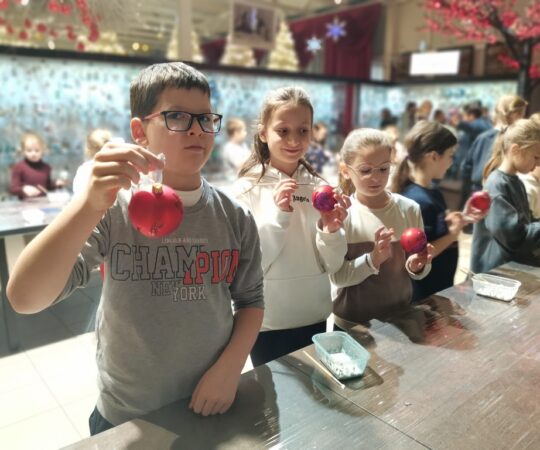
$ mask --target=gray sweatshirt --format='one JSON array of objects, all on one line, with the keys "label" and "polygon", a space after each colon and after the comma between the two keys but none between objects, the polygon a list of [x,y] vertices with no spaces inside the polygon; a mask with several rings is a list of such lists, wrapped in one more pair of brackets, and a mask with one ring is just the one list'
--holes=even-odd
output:
[{"label": "gray sweatshirt", "polygon": [[97,405],[100,412],[110,422],[117,425],[176,400],[189,397],[204,373],[219,357],[231,336],[233,324],[232,301],[235,309],[250,307],[263,308],[263,281],[259,240],[255,222],[250,213],[229,197],[203,180],[202,196],[194,206],[185,208],[184,218],[179,228],[169,236],[157,239],[147,238],[135,231],[128,219],[127,210],[130,198],[129,192],[122,191],[114,205],[108,210],[86,243],[59,299],[65,298],[75,289],[87,283],[91,271],[104,259],[106,275],[96,321],[98,384],[100,393]]},{"label": "gray sweatshirt", "polygon": [[529,207],[526,191],[522,181],[515,175],[510,175],[496,169],[489,176],[484,187],[493,199],[488,215],[481,221],[474,226],[472,246],[471,267],[474,272],[485,272],[495,267],[510,261],[514,261],[535,266],[540,266],[540,222],[533,221]]}]

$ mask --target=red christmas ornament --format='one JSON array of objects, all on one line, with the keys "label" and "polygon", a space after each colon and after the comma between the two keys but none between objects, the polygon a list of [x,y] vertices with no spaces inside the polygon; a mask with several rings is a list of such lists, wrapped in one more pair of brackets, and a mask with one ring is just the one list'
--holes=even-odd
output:
[{"label": "red christmas ornament", "polygon": [[332,211],[336,202],[334,195],[334,190],[331,186],[327,185],[321,185],[314,190],[312,194],[312,201],[313,205],[316,209],[320,211],[327,212]]},{"label": "red christmas ornament", "polygon": [[20,40],[27,40],[29,36],[27,32],[24,30],[23,30],[19,32],[19,36],[18,36]]},{"label": "red christmas ornament", "polygon": [[427,244],[427,238],[423,230],[419,228],[409,228],[403,231],[401,236],[400,243],[405,252],[409,254],[420,253],[426,248]]},{"label": "red christmas ornament", "polygon": [[491,199],[489,195],[486,191],[477,191],[472,194],[470,198],[470,205],[475,208],[483,212],[489,210],[491,203]]},{"label": "red christmas ornament", "polygon": [[47,26],[45,24],[41,23],[39,23],[36,27],[37,31],[41,33],[45,33],[47,30]]},{"label": "red christmas ornament", "polygon": [[133,196],[128,207],[128,214],[134,228],[145,236],[152,238],[165,236],[173,232],[180,224],[183,218],[183,205],[181,200],[174,190],[160,183],[153,183],[151,192],[143,190],[137,191]]},{"label": "red christmas ornament", "polygon": [[82,42],[78,42],[76,46],[77,51],[82,52],[85,50],[85,44]]},{"label": "red christmas ornament", "polygon": [[7,9],[9,5],[8,0],[0,0],[0,10],[4,10]]},{"label": "red christmas ornament", "polygon": [[32,26],[32,21],[28,18],[24,20],[24,27],[27,28],[31,28]]}]

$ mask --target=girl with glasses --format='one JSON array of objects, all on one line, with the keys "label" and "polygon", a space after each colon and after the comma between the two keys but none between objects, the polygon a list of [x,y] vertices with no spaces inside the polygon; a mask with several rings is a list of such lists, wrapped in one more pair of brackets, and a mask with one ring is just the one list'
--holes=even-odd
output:
[{"label": "girl with glasses", "polygon": [[373,129],[357,129],[348,134],[341,150],[340,186],[344,193],[351,196],[352,205],[344,224],[347,243],[347,252],[341,263],[341,268],[331,275],[334,313],[336,328],[346,330],[357,338],[370,337],[367,328],[371,319],[390,321],[409,309],[412,296],[411,279],[421,279],[428,275],[431,268],[432,248],[429,244],[423,252],[407,256],[399,243],[400,236],[405,229],[412,227],[423,228],[422,216],[416,203],[398,194],[389,193],[386,189],[391,166],[392,140],[387,133]]}]

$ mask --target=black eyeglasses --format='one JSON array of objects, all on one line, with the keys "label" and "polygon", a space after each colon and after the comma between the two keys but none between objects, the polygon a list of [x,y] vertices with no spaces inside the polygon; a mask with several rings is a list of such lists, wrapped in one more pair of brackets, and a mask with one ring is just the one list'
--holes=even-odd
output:
[{"label": "black eyeglasses", "polygon": [[196,119],[204,132],[215,134],[219,132],[221,127],[221,121],[223,116],[219,114],[211,113],[194,114],[182,111],[161,111],[149,115],[143,118],[143,120],[149,120],[160,115],[164,116],[165,124],[168,130],[176,132],[182,132],[187,131],[191,128],[194,119]]}]

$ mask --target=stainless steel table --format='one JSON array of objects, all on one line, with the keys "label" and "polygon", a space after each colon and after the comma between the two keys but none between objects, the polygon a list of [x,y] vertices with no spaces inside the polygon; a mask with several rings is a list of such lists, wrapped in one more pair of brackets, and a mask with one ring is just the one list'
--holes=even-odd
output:
[{"label": "stainless steel table", "polygon": [[6,290],[9,274],[5,241],[5,237],[15,235],[21,235],[37,233],[46,227],[61,210],[67,201],[56,201],[52,202],[46,197],[39,197],[34,199],[21,201],[8,201],[0,202],[0,278],[1,300],[5,334],[7,340],[8,348],[12,351],[18,350],[19,345],[19,341],[15,327],[14,312],[7,299]]},{"label": "stainless steel table", "polygon": [[[386,323],[374,321],[370,330],[372,339],[365,342],[372,356],[364,378],[348,381],[344,390],[328,379],[303,351],[293,353],[243,375],[237,399],[231,410],[223,416],[203,418],[187,410],[187,402],[178,402],[73,445],[68,449],[98,449],[121,448],[139,449],[188,448],[251,449],[269,447],[299,449],[309,448],[468,449],[534,449],[540,444],[540,332],[540,269],[512,263],[499,268],[494,272],[520,280],[523,284],[515,301],[506,303],[474,295],[469,281],[455,286],[427,299],[423,304],[401,311]],[[311,345],[304,351],[316,355]]]}]

